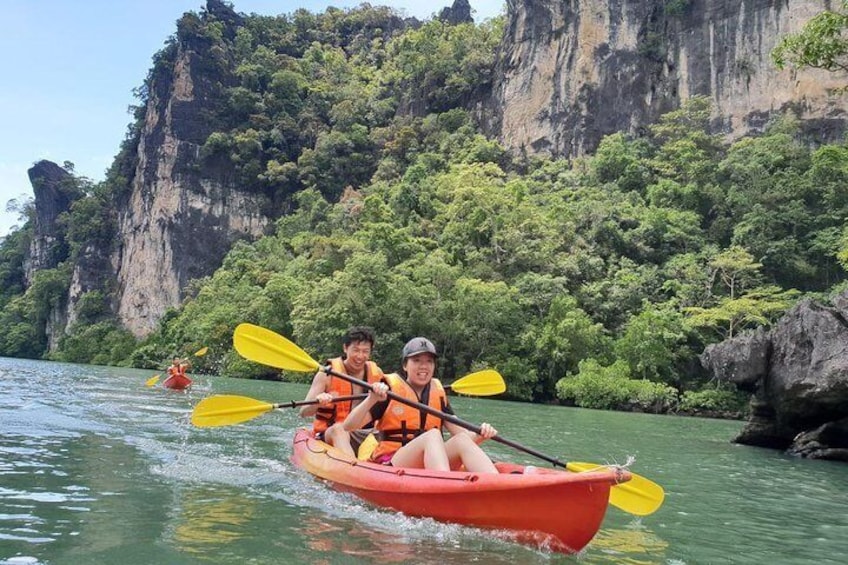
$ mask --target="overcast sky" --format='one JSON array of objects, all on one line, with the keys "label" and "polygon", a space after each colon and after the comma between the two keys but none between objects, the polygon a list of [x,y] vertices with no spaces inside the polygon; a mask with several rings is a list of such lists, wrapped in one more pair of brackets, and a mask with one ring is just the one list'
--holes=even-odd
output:
[{"label": "overcast sky", "polygon": [[[199,11],[206,3],[201,0],[3,0],[0,22],[0,55],[2,62],[0,92],[0,238],[19,222],[16,214],[6,213],[8,200],[32,198],[32,193],[26,170],[37,160],[47,159],[62,165],[65,160],[74,163],[76,174],[100,181],[117,152],[131,118],[127,111],[129,106],[137,103],[131,92],[142,84],[152,63],[152,57],[176,30],[176,22],[185,11]],[[231,0],[236,12],[269,15],[288,14],[299,8],[321,13],[328,6],[343,8],[357,6],[361,1],[281,0]],[[393,6],[406,15],[426,20],[453,1],[435,2],[416,0],[372,1],[371,5]],[[470,0],[475,20],[479,22],[503,12],[504,0]]]}]

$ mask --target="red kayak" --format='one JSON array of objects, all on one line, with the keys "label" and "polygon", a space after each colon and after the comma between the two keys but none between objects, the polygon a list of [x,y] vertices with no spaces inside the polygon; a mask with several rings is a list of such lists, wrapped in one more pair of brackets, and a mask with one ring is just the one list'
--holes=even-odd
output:
[{"label": "red kayak", "polygon": [[174,374],[176,375],[169,376],[162,384],[163,387],[175,390],[183,390],[187,388],[192,384],[192,380],[183,374]]},{"label": "red kayak", "polygon": [[577,552],[587,545],[599,530],[608,506],[611,487],[631,478],[627,471],[606,468],[578,473],[497,462],[498,475],[399,468],[354,460],[326,443],[316,440],[309,430],[301,429],[295,434],[292,459],[295,465],[315,476],[328,481],[338,490],[352,493],[373,504],[396,510],[413,517],[429,517],[440,521],[508,531],[511,539],[565,553]]}]

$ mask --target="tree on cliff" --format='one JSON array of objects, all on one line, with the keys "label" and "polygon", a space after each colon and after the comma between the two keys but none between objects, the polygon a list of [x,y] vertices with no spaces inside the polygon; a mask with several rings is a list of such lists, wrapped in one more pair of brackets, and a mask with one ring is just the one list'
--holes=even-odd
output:
[{"label": "tree on cliff", "polygon": [[837,254],[837,258],[845,269],[848,270],[848,225],[843,229],[842,236],[840,243],[841,243],[841,247]]},{"label": "tree on cliff", "polygon": [[841,11],[826,10],[809,20],[799,33],[787,35],[772,52],[772,58],[777,67],[782,69],[788,66],[799,68],[809,67],[823,69],[829,71],[848,71],[848,0],[842,0]]},{"label": "tree on cliff", "polygon": [[[726,339],[731,338],[744,328],[767,326],[790,307],[798,292],[792,289],[784,290],[777,286],[761,284],[760,270],[763,265],[755,261],[753,256],[742,247],[734,246],[715,255],[709,262],[710,276],[710,293],[717,291],[714,305],[710,307],[692,307],[684,309],[690,315],[689,322],[692,327],[713,330]],[[716,280],[721,283],[716,290]]]}]

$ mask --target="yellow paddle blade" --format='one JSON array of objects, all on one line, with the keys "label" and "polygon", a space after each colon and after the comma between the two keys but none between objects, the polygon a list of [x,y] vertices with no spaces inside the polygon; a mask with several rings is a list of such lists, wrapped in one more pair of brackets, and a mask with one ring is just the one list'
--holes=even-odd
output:
[{"label": "yellow paddle blade", "polygon": [[247,359],[276,368],[298,372],[306,372],[317,371],[321,365],[295,344],[284,337],[270,330],[251,324],[243,323],[236,327],[233,337],[234,346],[237,352]]},{"label": "yellow paddle blade", "polygon": [[488,396],[500,394],[506,391],[506,386],[502,376],[495,370],[489,369],[472,373],[455,381],[449,386],[454,392],[478,396]]},{"label": "yellow paddle blade", "polygon": [[[610,491],[610,504],[632,514],[642,516],[652,514],[662,505],[664,498],[664,491],[661,486],[646,478],[631,472],[632,479],[624,483],[613,486]],[[575,472],[591,471],[605,466],[591,463],[569,462],[566,469]]]},{"label": "yellow paddle blade", "polygon": [[208,350],[208,347],[206,346],[194,353],[194,356],[198,357],[202,356],[206,354]]},{"label": "yellow paddle blade", "polygon": [[151,387],[155,385],[159,380],[161,376],[157,374],[152,377],[145,382],[146,387]]},{"label": "yellow paddle blade", "polygon": [[191,416],[191,423],[198,427],[213,427],[237,424],[254,418],[275,408],[273,404],[259,401],[248,397],[232,395],[217,395],[203,399],[194,409]]}]

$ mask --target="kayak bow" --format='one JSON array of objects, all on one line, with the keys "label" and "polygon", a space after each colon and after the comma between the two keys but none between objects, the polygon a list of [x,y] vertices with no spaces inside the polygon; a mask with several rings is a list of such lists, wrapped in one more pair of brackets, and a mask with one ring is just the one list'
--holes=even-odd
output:
[{"label": "kayak bow", "polygon": [[166,380],[162,382],[162,386],[169,389],[178,390],[183,390],[187,388],[191,385],[193,381],[185,375],[174,375],[167,378]]}]

